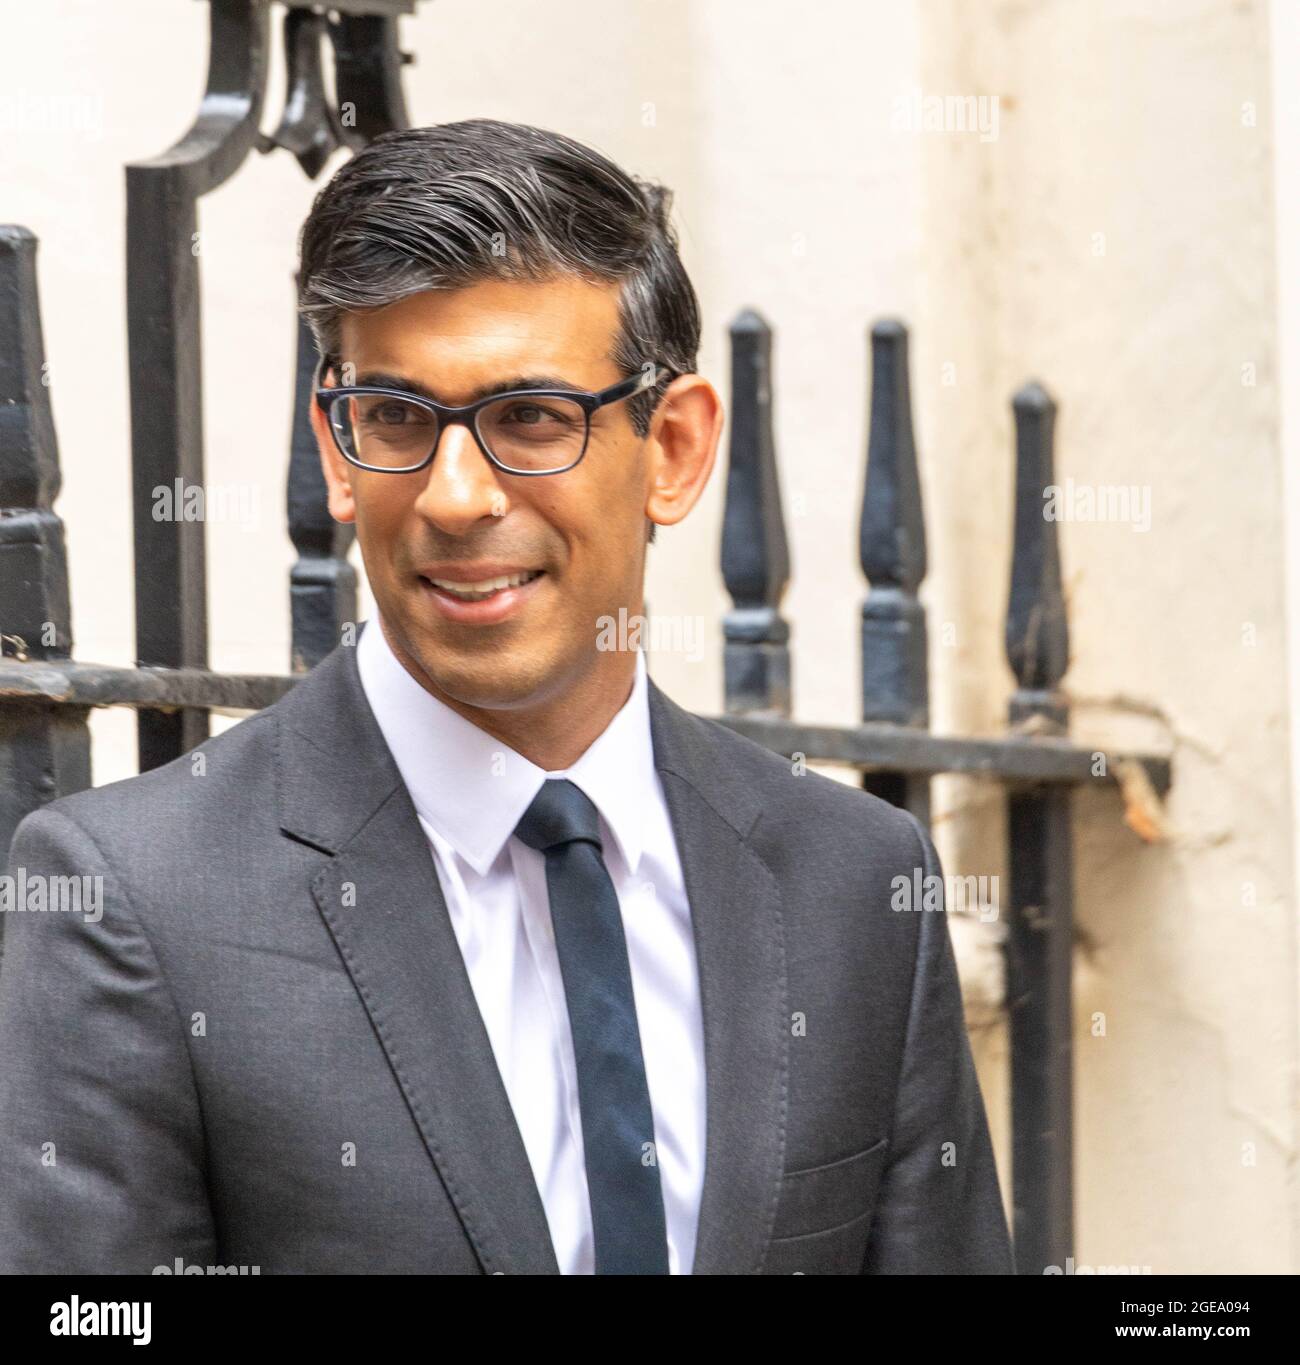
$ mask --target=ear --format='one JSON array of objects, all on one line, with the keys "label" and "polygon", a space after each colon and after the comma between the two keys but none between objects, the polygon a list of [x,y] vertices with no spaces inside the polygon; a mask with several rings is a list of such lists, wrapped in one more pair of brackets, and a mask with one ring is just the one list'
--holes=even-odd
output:
[{"label": "ear", "polygon": [[655,411],[647,437],[647,517],[656,525],[672,525],[681,521],[698,501],[711,475],[724,422],[723,403],[713,386],[699,374],[681,375],[669,385]]},{"label": "ear", "polygon": [[[310,407],[310,422],[317,444],[323,474],[327,487],[329,513],[339,523],[352,523],[357,518],[351,479],[352,468],[340,453],[324,413],[315,399],[313,391]],[[335,387],[333,375],[331,371],[323,382],[324,387]]]}]

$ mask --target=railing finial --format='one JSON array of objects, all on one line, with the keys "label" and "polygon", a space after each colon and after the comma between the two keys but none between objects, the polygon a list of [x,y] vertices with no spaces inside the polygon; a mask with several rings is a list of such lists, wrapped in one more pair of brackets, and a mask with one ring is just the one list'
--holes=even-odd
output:
[{"label": "railing finial", "polygon": [[747,308],[736,317],[730,328],[732,372],[730,453],[721,552],[723,578],[735,605],[723,621],[726,712],[730,714],[764,713],[789,715],[791,699],[789,626],[780,613],[780,603],[789,579],[789,557],[781,504],[772,426],[771,328],[757,312]]},{"label": "railing finial", "polygon": [[1006,626],[1006,653],[1018,685],[1011,707],[1013,724],[1035,715],[1062,729],[1066,726],[1066,710],[1056,691],[1069,663],[1069,637],[1055,523],[1048,517],[1047,495],[1054,482],[1054,429],[1057,406],[1043,384],[1030,380],[1017,391],[1012,400],[1016,431],[1016,476],[1012,572]]},{"label": "railing finial", "polygon": [[[60,490],[59,458],[49,393],[36,272],[37,238],[24,227],[0,225],[0,657],[48,665],[69,658],[72,646],[68,575],[63,524],[52,505]],[[28,812],[55,798],[91,785],[90,744],[85,708],[70,707],[60,714],[38,705],[16,702],[5,707],[0,736],[0,861],[6,856],[14,830]]]},{"label": "railing finial", "polygon": [[927,621],[917,593],[926,571],[926,547],[921,494],[911,415],[907,329],[900,321],[885,318],[871,328],[872,384],[867,466],[859,535],[860,563],[871,587],[862,607],[862,719],[925,727],[928,723]]},{"label": "railing finial", "polygon": [[357,574],[347,556],[355,536],[355,525],[336,522],[329,512],[326,487],[310,418],[317,350],[310,327],[300,317],[298,331],[295,399],[287,487],[287,514],[289,534],[298,556],[290,571],[291,637],[291,671],[296,674],[309,671],[339,645],[345,624],[357,621]]}]

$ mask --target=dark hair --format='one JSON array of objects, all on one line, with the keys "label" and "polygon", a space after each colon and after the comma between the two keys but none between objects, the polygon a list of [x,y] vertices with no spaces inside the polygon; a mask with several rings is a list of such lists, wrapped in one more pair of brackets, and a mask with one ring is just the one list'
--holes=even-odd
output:
[{"label": "dark hair", "polygon": [[652,359],[672,371],[655,387],[628,400],[629,417],[641,437],[672,375],[695,371],[700,329],[698,300],[677,253],[677,239],[668,220],[672,194],[663,187],[631,176],[589,147],[552,131],[487,118],[381,134],[337,171],[317,196],[300,235],[299,307],[325,357],[339,359],[340,316],[345,311],[382,306],[428,289],[455,288],[491,278],[544,280],[560,273],[621,284],[619,333],[611,359],[630,377]]}]

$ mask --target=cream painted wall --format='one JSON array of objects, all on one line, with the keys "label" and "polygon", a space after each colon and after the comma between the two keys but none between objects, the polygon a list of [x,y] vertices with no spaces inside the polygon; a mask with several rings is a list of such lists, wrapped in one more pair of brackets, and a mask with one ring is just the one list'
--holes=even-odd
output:
[{"label": "cream painted wall", "polygon": [[[835,1],[795,8],[777,0],[659,0],[654,5],[437,0],[404,25],[410,110],[419,123],[485,115],[555,126],[674,188],[683,247],[707,320],[700,366],[727,395],[726,324],[742,306],[757,306],[776,327],[776,432],[795,576],[784,608],[795,629],[795,706],[800,719],[841,723],[857,716],[857,615],[864,588],[854,560],[867,402],[865,331],[874,317],[897,313],[912,326],[915,417],[929,521],[934,726],[962,732],[999,730],[1011,684],[1000,644],[1009,565],[1011,390],[1032,372],[1057,394],[1059,476],[1151,489],[1152,528],[1078,522],[1060,527],[1071,609],[1076,736],[1090,743],[1138,742],[1168,749],[1177,765],[1168,843],[1147,847],[1124,827],[1115,795],[1082,793],[1076,823],[1078,1260],[1151,1266],[1154,1271],[1297,1270],[1295,854],[1285,645],[1300,620],[1283,609],[1284,520],[1278,410],[1294,386],[1280,383],[1273,193],[1287,143],[1272,144],[1270,62],[1294,82],[1294,59],[1273,52],[1262,3]],[[38,233],[46,341],[62,451],[78,657],[129,664],[132,634],[125,331],[123,163],[161,151],[184,131],[201,90],[206,57],[205,5],[134,0],[129,35],[120,34],[122,8],[86,0],[48,0],[40,7],[0,6],[0,109],[0,216]],[[291,159],[260,156],[201,206],[209,482],[255,490],[258,524],[208,527],[212,662],[225,670],[281,671],[289,652],[282,486],[290,409],[294,237],[314,192]],[[659,653],[655,677],[689,707],[719,710],[721,469],[699,510],[655,545],[647,597],[655,613],[703,618],[703,658]],[[1003,874],[1001,798],[995,787],[937,783],[936,825],[948,872]],[[999,95],[997,138],[899,128],[897,100],[918,93]],[[97,782],[132,772],[134,727],[125,712],[94,717]],[[1005,1032],[993,1026],[975,1039],[1005,1177]],[[960,939],[964,977],[978,979],[986,941]],[[242,385],[246,408],[220,410],[211,395]],[[280,113],[279,58],[266,123]],[[68,97],[86,114],[64,127]]]},{"label": "cream painted wall", "polygon": [[[1283,474],[1286,564],[1286,611],[1284,628],[1288,647],[1288,700],[1291,719],[1289,756],[1291,769],[1290,814],[1294,832],[1300,805],[1300,728],[1294,721],[1300,710],[1300,386],[1295,382],[1300,351],[1300,81],[1296,81],[1292,55],[1300,50],[1300,4],[1272,3],[1269,42],[1273,99],[1273,176],[1276,205],[1277,300],[1280,388],[1280,452]],[[1300,925],[1294,913],[1296,888],[1300,885],[1300,838],[1292,838],[1292,960],[1296,977],[1300,980]],[[1300,1262],[1300,1199],[1291,1200],[1293,1263]],[[1292,1112],[1300,1115],[1300,1065],[1291,1070]],[[1300,998],[1293,997],[1289,1035],[1300,1035]],[[1292,1131],[1292,1172],[1297,1139]]]},{"label": "cream painted wall", "polygon": [[[1034,374],[1058,397],[1057,481],[1149,489],[1151,529],[1120,523],[1063,522],[1060,537],[1071,619],[1075,739],[1098,746],[1137,741],[1172,753],[1175,769],[1168,842],[1147,847],[1123,826],[1115,796],[1091,790],[1076,797],[1076,1139],[1079,1261],[1097,1265],[1150,1265],[1154,1273],[1296,1269],[1296,935],[1281,491],[1268,10],[1256,3],[963,4],[926,0],[920,16],[926,89],[1002,93],[999,139],[987,145],[948,135],[926,139],[924,267],[915,394],[926,441],[934,551],[932,620],[959,622],[957,644],[935,662],[937,725],[964,730],[998,727],[1011,684],[999,642],[1009,568],[1006,535],[1011,489],[1009,393]],[[1000,804],[970,783],[951,798],[974,806],[954,839],[963,871],[1002,862]],[[957,384],[940,382],[942,362],[955,363]],[[1280,65],[1294,84],[1294,46]]]}]

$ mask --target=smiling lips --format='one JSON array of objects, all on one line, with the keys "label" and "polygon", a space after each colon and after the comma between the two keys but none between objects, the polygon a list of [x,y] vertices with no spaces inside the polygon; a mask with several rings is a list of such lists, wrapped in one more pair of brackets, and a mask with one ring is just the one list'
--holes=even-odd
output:
[{"label": "smiling lips", "polygon": [[454,580],[431,576],[422,576],[436,587],[461,601],[470,602],[487,600],[501,590],[520,586],[540,576],[541,570],[527,570],[514,573],[499,575],[476,581]]},{"label": "smiling lips", "polygon": [[430,566],[429,571],[420,573],[419,579],[437,613],[447,620],[466,625],[490,625],[502,622],[513,616],[539,587],[546,571],[537,569],[518,569],[506,564],[483,562],[460,565],[449,563]]}]

